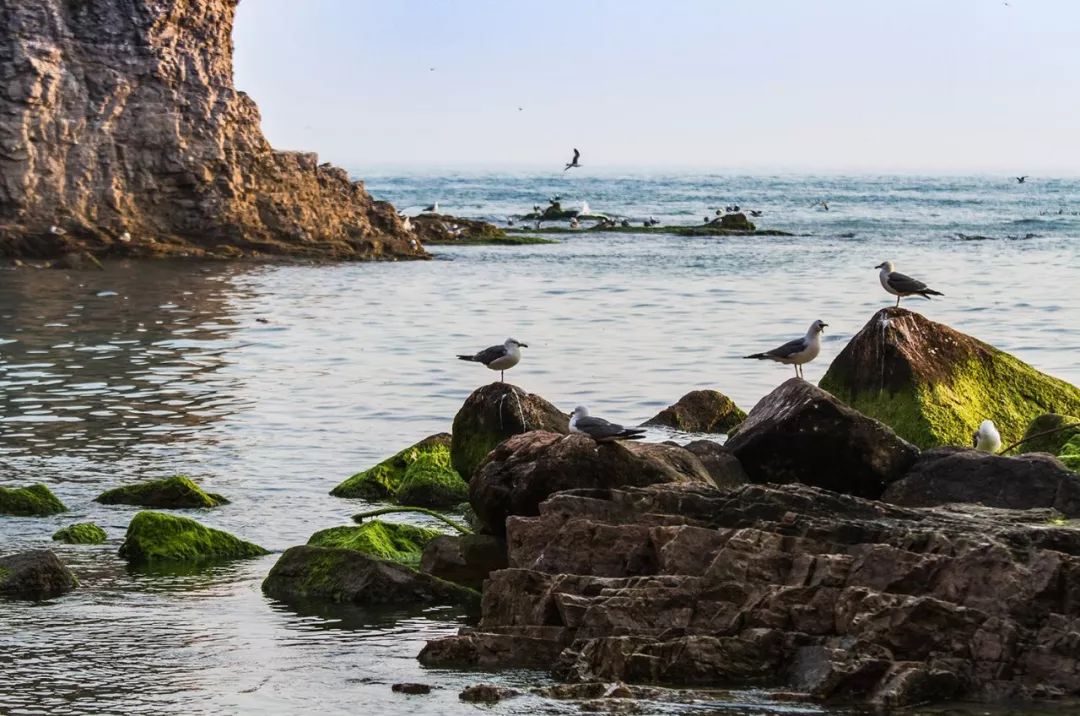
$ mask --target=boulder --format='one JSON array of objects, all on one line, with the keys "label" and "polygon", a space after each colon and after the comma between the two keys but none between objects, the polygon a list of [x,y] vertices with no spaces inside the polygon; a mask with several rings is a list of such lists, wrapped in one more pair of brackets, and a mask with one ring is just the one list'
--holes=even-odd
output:
[{"label": "boulder", "polygon": [[408,682],[393,684],[391,688],[393,692],[411,695],[425,695],[430,693],[432,689],[431,685],[420,683]]},{"label": "boulder", "polygon": [[734,487],[750,482],[749,478],[738,459],[728,450],[718,443],[708,440],[697,440],[688,443],[682,447],[698,457],[714,482],[719,487]]},{"label": "boulder", "polygon": [[1069,470],[1053,457],[1042,453],[1034,453],[1016,457],[1004,457],[969,449],[944,447],[924,452],[903,478],[891,484],[882,496],[884,501],[907,506],[928,506],[952,503],[975,503],[993,507],[1016,509],[1051,508],[1069,517],[1080,517],[1080,476]]},{"label": "boulder", "polygon": [[878,312],[835,358],[819,385],[852,407],[889,425],[898,435],[922,448],[945,445],[970,446],[973,433],[984,419],[993,419],[1006,445],[1018,441],[1031,421],[1043,413],[1080,414],[1080,388],[1042,373],[1005,352],[907,309],[889,307]]},{"label": "boulder", "polygon": [[356,526],[340,526],[316,532],[309,538],[308,545],[321,547],[351,549],[358,551],[378,559],[387,560],[415,566],[419,564],[425,547],[443,534],[438,531],[401,523],[391,523],[373,520]]},{"label": "boulder", "polygon": [[642,443],[612,443],[599,445],[584,435],[561,435],[551,432],[535,431],[515,436],[498,445],[476,471],[470,483],[470,500],[483,532],[501,537],[505,532],[505,519],[511,515],[536,515],[541,502],[553,493],[574,488],[609,488],[627,485],[646,485],[660,483],[712,485],[712,479],[700,460],[690,452],[677,446]]},{"label": "boulder", "polygon": [[186,476],[179,475],[163,479],[114,488],[106,491],[95,498],[95,502],[103,504],[123,504],[163,509],[206,508],[215,507],[230,502],[221,495],[204,492],[199,486]]},{"label": "boulder", "polygon": [[1052,413],[1047,413],[1036,418],[1029,424],[1023,436],[1023,441],[1018,448],[1019,453],[1043,452],[1053,455],[1059,454],[1066,443],[1075,435],[1080,435],[1080,418]]},{"label": "boulder", "polygon": [[756,226],[747,217],[744,213],[740,212],[723,214],[719,220],[720,227],[727,230],[744,231],[752,231],[756,230]]},{"label": "boulder", "polygon": [[695,390],[683,396],[680,400],[641,425],[646,426],[664,426],[684,432],[705,433],[728,433],[745,419],[746,415],[732,400],[720,392],[712,390]]},{"label": "boulder", "polygon": [[734,436],[723,446],[736,457],[753,482],[787,483],[799,482],[853,495],[877,499],[889,484],[902,477],[918,456],[918,450],[881,423],[848,407],[826,392],[799,378],[791,378],[757,403]]},{"label": "boulder", "polygon": [[52,536],[52,540],[72,544],[99,544],[105,542],[107,538],[105,531],[97,525],[91,522],[73,524],[56,531]]},{"label": "boulder", "polygon": [[467,484],[452,467],[450,451],[451,437],[448,433],[439,433],[428,437],[374,466],[347,479],[334,488],[329,494],[340,497],[356,497],[371,501],[393,501],[404,505],[442,509],[452,507],[467,498]]},{"label": "boulder", "polygon": [[518,387],[505,383],[497,382],[479,388],[468,397],[455,416],[452,429],[451,456],[453,468],[468,481],[477,467],[496,446],[511,436],[536,430],[567,434],[569,418],[550,403],[539,396],[527,393]]},{"label": "boulder", "polygon": [[1080,472],[1080,435],[1071,438],[1063,445],[1058,456],[1059,460],[1069,469],[1075,472]]},{"label": "boulder", "polygon": [[63,512],[67,510],[63,503],[43,484],[36,484],[18,488],[7,488],[0,486],[0,514],[18,516],[46,516]]},{"label": "boulder", "polygon": [[447,604],[476,607],[480,596],[472,590],[444,581],[397,563],[373,558],[356,550],[310,546],[298,546],[287,549],[262,584],[263,591],[269,596],[286,602],[315,601],[372,605]]},{"label": "boulder", "polygon": [[268,554],[268,551],[254,544],[241,540],[226,532],[207,527],[190,518],[149,511],[136,513],[129,524],[124,541],[118,553],[134,565],[155,565],[160,564],[201,562],[253,557]]},{"label": "boulder", "polygon": [[411,229],[422,244],[437,244],[470,243],[480,241],[491,241],[507,237],[505,231],[491,223],[479,220],[460,218],[449,215],[430,213],[425,213],[410,218]]},{"label": "boulder", "polygon": [[521,692],[511,688],[489,683],[478,683],[465,687],[459,694],[459,699],[466,702],[479,703],[495,703],[502,700],[520,695]]},{"label": "boulder", "polygon": [[0,596],[14,599],[43,600],[59,596],[73,590],[78,584],[77,578],[51,550],[33,550],[0,557]]},{"label": "boulder", "polygon": [[493,536],[473,534],[471,535],[442,535],[430,541],[424,549],[420,564],[421,571],[436,577],[462,585],[479,591],[484,581],[490,573],[508,566],[505,542]]}]

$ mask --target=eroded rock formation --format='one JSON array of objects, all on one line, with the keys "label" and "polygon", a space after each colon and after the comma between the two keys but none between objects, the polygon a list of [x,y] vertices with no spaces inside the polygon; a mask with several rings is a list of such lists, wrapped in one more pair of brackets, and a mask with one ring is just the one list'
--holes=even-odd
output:
[{"label": "eroded rock formation", "polygon": [[424,257],[426,253],[389,204],[374,201],[344,170],[321,163],[314,153],[274,151],[263,136],[256,103],[234,88],[231,37],[237,0],[50,0],[28,2],[0,2],[0,244],[0,256],[48,257],[87,251],[95,254],[228,256],[278,254],[349,259]]}]

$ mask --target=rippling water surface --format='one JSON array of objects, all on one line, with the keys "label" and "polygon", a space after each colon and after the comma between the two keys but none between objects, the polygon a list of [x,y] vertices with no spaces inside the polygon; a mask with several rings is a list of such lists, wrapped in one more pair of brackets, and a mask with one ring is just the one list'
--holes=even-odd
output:
[{"label": "rippling water surface", "polygon": [[[801,234],[795,237],[693,238],[580,234],[547,246],[439,248],[432,262],[318,266],[115,262],[101,272],[0,271],[0,485],[46,482],[72,510],[50,518],[0,517],[0,553],[51,546],[74,568],[83,585],[69,596],[42,604],[0,602],[0,713],[195,713],[377,710],[384,713],[472,712],[455,698],[461,686],[489,676],[422,670],[414,658],[426,638],[456,630],[463,616],[447,610],[401,613],[336,610],[302,613],[263,598],[258,586],[277,556],[186,572],[131,571],[115,554],[134,508],[96,505],[91,499],[109,486],[185,472],[234,502],[215,510],[186,512],[277,551],[306,541],[312,531],[347,522],[364,504],[326,494],[342,478],[431,433],[447,429],[461,400],[493,374],[452,357],[513,335],[531,345],[509,379],[567,409],[580,402],[617,421],[639,422],[693,388],[715,387],[748,409],[791,370],[738,358],[802,334],[815,317],[830,323],[822,356],[805,371],[815,381],[848,338],[889,301],[872,267],[886,258],[947,294],[942,301],[910,303],[916,310],[1014,353],[1044,371],[1080,384],[1080,182],[1050,181],[1017,186],[998,179],[647,177],[569,180],[510,176],[369,177],[371,192],[406,207],[438,200],[447,213],[502,219],[558,191],[568,207],[586,199],[594,210],[679,223],[699,221],[709,208],[733,202],[767,211],[758,224]],[[685,713],[816,713],[812,706],[764,706],[757,694],[739,692],[672,709]],[[54,529],[87,518],[102,524],[111,539],[103,546],[64,546],[48,541]],[[577,712],[577,706],[527,697],[497,706],[501,713]],[[388,686],[407,679],[443,685],[430,697],[399,697]],[[543,674],[515,672],[494,677],[509,684],[543,684]],[[831,201],[828,213],[809,206],[822,197]]]}]

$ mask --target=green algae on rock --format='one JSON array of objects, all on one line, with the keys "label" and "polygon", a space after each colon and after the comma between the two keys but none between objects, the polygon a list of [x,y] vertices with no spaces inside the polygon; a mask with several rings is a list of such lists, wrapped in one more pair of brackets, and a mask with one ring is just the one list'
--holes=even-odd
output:
[{"label": "green algae on rock", "polygon": [[121,504],[168,509],[175,508],[207,508],[228,504],[228,500],[220,495],[203,491],[199,486],[186,476],[178,476],[110,489],[98,496],[94,501],[104,504]]},{"label": "green algae on rock", "polygon": [[0,514],[16,516],[47,516],[67,511],[66,506],[43,484],[39,483],[19,488],[10,488],[0,487]]},{"label": "green algae on rock", "polygon": [[664,426],[685,432],[704,433],[728,433],[746,419],[746,413],[724,394],[714,390],[695,390],[685,395],[674,404],[665,409],[641,425],[646,426]]},{"label": "green algae on rock", "polygon": [[331,490],[330,494],[338,497],[361,498],[371,501],[396,501],[404,505],[443,508],[448,508],[462,501],[467,494],[467,486],[451,465],[450,446],[452,437],[446,433],[439,433],[428,437],[374,466],[347,479]]},{"label": "green algae on rock", "polygon": [[1052,413],[1037,416],[1030,424],[1024,434],[1023,441],[1018,448],[1018,453],[1043,452],[1053,455],[1059,454],[1067,442],[1075,435],[1080,435],[1080,418]]},{"label": "green algae on rock", "polygon": [[1080,434],[1071,437],[1062,447],[1057,456],[1067,468],[1075,472],[1080,472]]},{"label": "green algae on rock", "polygon": [[72,544],[99,544],[105,542],[107,538],[105,531],[93,522],[72,524],[57,531],[52,535],[52,540]]},{"label": "green algae on rock", "polygon": [[1053,412],[1080,413],[1080,389],[1040,372],[1012,356],[978,340],[905,309],[892,307],[877,312],[833,361],[819,385],[855,409],[888,425],[900,436],[922,448],[946,445],[969,446],[974,432],[984,419],[993,419],[1006,445],[1019,440],[1030,421],[1042,413]]},{"label": "green algae on rock", "polygon": [[129,524],[125,539],[118,553],[132,564],[154,564],[210,561],[252,557],[268,554],[267,550],[222,531],[207,527],[189,518],[149,511],[137,513]]},{"label": "green algae on rock", "polygon": [[327,529],[314,533],[308,541],[308,545],[321,547],[350,549],[358,551],[376,558],[412,565],[419,564],[425,546],[434,539],[443,535],[440,531],[399,523],[391,523],[374,520],[355,526],[341,526]]}]

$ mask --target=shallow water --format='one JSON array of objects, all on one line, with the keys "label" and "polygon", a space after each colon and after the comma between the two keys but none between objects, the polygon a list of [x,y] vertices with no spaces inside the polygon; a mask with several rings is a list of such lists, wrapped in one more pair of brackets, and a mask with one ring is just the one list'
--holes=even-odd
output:
[{"label": "shallow water", "polygon": [[[439,198],[445,212],[494,217],[523,210],[557,190],[569,207],[584,197],[594,210],[689,223],[708,207],[733,201],[767,210],[759,225],[807,235],[794,237],[681,238],[669,236],[576,235],[549,246],[438,248],[435,262],[323,266],[116,262],[102,272],[0,271],[0,485],[46,482],[72,510],[53,518],[0,518],[2,553],[49,545],[73,566],[83,586],[63,598],[42,604],[0,603],[0,713],[174,713],[346,711],[361,705],[389,714],[472,712],[455,697],[461,686],[492,676],[421,669],[414,657],[427,637],[454,631],[463,618],[447,609],[400,614],[342,610],[302,613],[263,598],[258,586],[277,555],[186,573],[131,572],[115,554],[134,508],[98,505],[90,500],[108,486],[183,472],[234,501],[219,509],[185,512],[276,551],[305,542],[312,531],[347,522],[365,503],[326,494],[338,481],[430,433],[448,429],[454,412],[473,388],[498,376],[452,357],[513,335],[531,346],[507,378],[568,410],[579,402],[616,421],[641,422],[692,388],[717,387],[746,408],[788,376],[791,369],[739,358],[800,335],[815,317],[830,323],[822,356],[805,371],[812,381],[875,310],[889,304],[872,266],[888,258],[948,296],[910,306],[1074,383],[1080,383],[1079,216],[1041,216],[1041,211],[1075,210],[1080,181],[1015,186],[996,180],[685,177],[649,177],[578,180],[475,177],[368,178],[371,191],[406,206]],[[818,707],[766,705],[759,693],[737,692],[672,710],[684,713],[818,713]],[[104,546],[63,546],[48,541],[54,529],[87,518],[102,524],[111,540]],[[530,697],[500,704],[500,713],[577,712],[579,707]],[[428,698],[392,695],[389,684],[409,679],[444,686]],[[545,682],[543,674],[511,672],[493,678],[521,686]],[[830,212],[808,208],[818,197],[831,199]],[[956,232],[1000,237],[981,241],[958,240]]]}]

